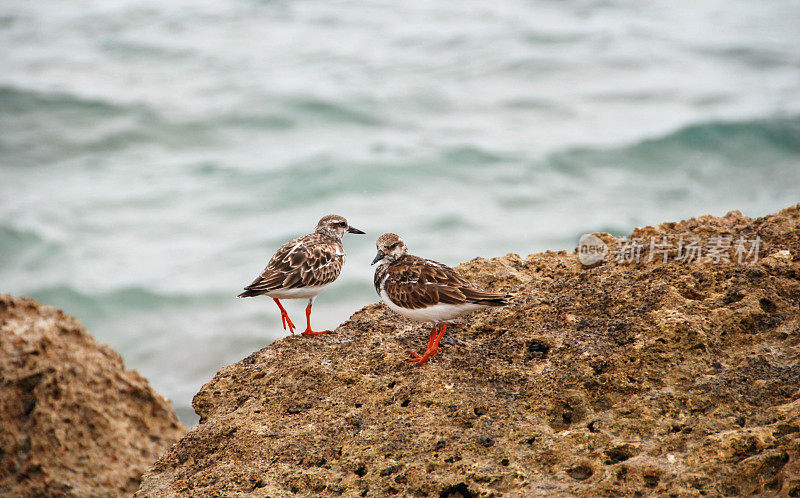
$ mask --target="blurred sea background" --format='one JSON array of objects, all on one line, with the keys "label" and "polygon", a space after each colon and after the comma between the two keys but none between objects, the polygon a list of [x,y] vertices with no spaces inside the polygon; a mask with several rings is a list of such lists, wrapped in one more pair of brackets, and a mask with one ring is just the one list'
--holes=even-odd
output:
[{"label": "blurred sea background", "polygon": [[[339,280],[314,302],[314,327],[332,329],[360,307],[376,301],[370,264],[377,235],[390,230],[402,235],[414,253],[454,265],[471,258],[574,248],[582,233],[605,230],[622,236],[635,227],[737,209],[754,218],[800,202],[800,4],[795,0],[705,0],[658,2],[595,0],[476,2],[89,0],[56,1],[4,0],[0,6],[0,292],[29,296],[77,316],[100,341],[108,343],[174,403],[184,422],[195,423],[190,398],[217,370],[284,335],[276,306],[267,298],[240,300],[233,297],[259,273],[279,244],[312,230],[320,216],[337,212],[368,233],[344,238],[349,259]],[[286,303],[294,322],[302,323],[305,301]]]}]

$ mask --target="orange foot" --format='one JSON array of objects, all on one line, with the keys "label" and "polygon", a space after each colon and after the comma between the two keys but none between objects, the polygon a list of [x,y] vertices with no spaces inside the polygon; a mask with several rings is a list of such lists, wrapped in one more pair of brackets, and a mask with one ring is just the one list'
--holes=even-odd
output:
[{"label": "orange foot", "polygon": [[328,333],[330,332],[330,330],[314,331],[311,328],[310,321],[311,307],[310,303],[306,310],[307,326],[305,331],[302,332],[302,335],[318,335]]},{"label": "orange foot", "polygon": [[413,351],[410,351],[411,357],[407,361],[415,362],[418,366],[423,364],[427,362],[430,358],[432,356],[438,352],[438,348],[433,351],[427,351],[421,356],[417,353]]},{"label": "orange foot", "polygon": [[441,323],[440,328],[436,327],[432,330],[428,345],[424,354],[420,355],[414,351],[410,351],[411,356],[407,361],[415,362],[418,366],[427,362],[430,358],[430,357],[435,355],[440,351],[439,344],[447,327],[446,323]]},{"label": "orange foot", "polygon": [[289,330],[293,335],[295,326],[289,317],[288,314],[278,299],[274,298],[273,299],[278,306],[281,312],[282,323],[284,330],[287,330],[287,325]]},{"label": "orange foot", "polygon": [[307,329],[300,334],[305,335],[318,335],[328,333],[330,332],[330,330],[314,331],[309,328]]},{"label": "orange foot", "polygon": [[282,320],[282,324],[285,331],[286,330],[288,325],[288,329],[293,335],[295,326],[285,311],[282,311],[281,315]]}]

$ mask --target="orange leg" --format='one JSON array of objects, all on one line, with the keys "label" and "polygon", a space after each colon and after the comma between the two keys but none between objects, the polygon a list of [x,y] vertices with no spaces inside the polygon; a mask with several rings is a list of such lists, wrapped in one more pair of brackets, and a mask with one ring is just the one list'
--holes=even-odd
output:
[{"label": "orange leg", "polygon": [[[426,348],[426,353],[430,351],[438,332],[439,326],[435,324],[430,334],[429,342]],[[410,352],[411,356],[410,361],[415,361],[422,358],[419,354],[412,350],[408,352]]]},{"label": "orange leg", "polygon": [[280,302],[277,298],[273,298],[278,307],[280,308],[283,328],[286,330],[288,324],[288,329],[293,335],[295,326],[288,316],[288,314]]},{"label": "orange leg", "polygon": [[411,357],[408,361],[416,362],[418,366],[428,361],[430,357],[438,353],[440,349],[438,347],[447,327],[447,323],[442,323],[439,329],[436,327],[432,330],[428,346],[424,354],[421,356],[411,350]]},{"label": "orange leg", "polygon": [[[429,351],[437,335],[439,326],[435,324],[430,334],[429,342],[426,348],[426,352]],[[409,351],[411,357],[410,362],[421,358],[419,354],[412,350]]]},{"label": "orange leg", "polygon": [[430,350],[433,344],[439,330],[440,325],[435,325],[431,332],[428,345],[427,344],[426,351]]},{"label": "orange leg", "polygon": [[331,330],[314,331],[311,329],[310,318],[312,306],[311,300],[309,300],[309,303],[306,309],[307,326],[305,331],[302,332],[303,335],[317,335],[331,332],[329,331]]}]

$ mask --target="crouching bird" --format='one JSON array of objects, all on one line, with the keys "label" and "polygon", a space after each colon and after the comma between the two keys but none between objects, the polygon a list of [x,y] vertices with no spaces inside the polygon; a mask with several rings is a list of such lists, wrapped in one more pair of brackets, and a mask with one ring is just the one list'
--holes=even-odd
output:
[{"label": "crouching bird", "polygon": [[364,232],[349,225],[345,218],[337,215],[328,215],[319,220],[314,232],[295,239],[281,246],[270,260],[267,266],[255,280],[250,284],[237,297],[242,298],[263,295],[271,297],[280,309],[283,328],[289,330],[293,335],[295,327],[279,299],[308,299],[306,310],[307,328],[301,333],[307,335],[315,335],[329,332],[329,330],[315,331],[311,329],[310,318],[313,300],[320,293],[340,275],[345,259],[345,255],[341,241],[345,233],[365,234]]},{"label": "crouching bird", "polygon": [[434,323],[426,350],[421,356],[412,350],[409,360],[419,365],[423,364],[439,351],[439,344],[447,328],[446,321],[470,312],[489,307],[508,305],[509,295],[492,293],[476,288],[450,267],[434,261],[410,255],[404,242],[397,234],[387,233],[377,239],[377,254],[372,264],[379,263],[374,276],[375,289],[389,309],[412,320]]}]

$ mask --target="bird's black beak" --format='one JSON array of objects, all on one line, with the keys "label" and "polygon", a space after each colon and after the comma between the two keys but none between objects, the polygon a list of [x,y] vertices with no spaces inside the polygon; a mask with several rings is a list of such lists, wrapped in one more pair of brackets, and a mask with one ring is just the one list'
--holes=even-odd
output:
[{"label": "bird's black beak", "polygon": [[373,265],[385,257],[385,255],[382,251],[378,250],[378,252],[376,256],[373,260],[371,264],[373,264]]},{"label": "bird's black beak", "polygon": [[351,226],[349,226],[347,231],[348,233],[359,234],[365,234],[365,232]]}]

